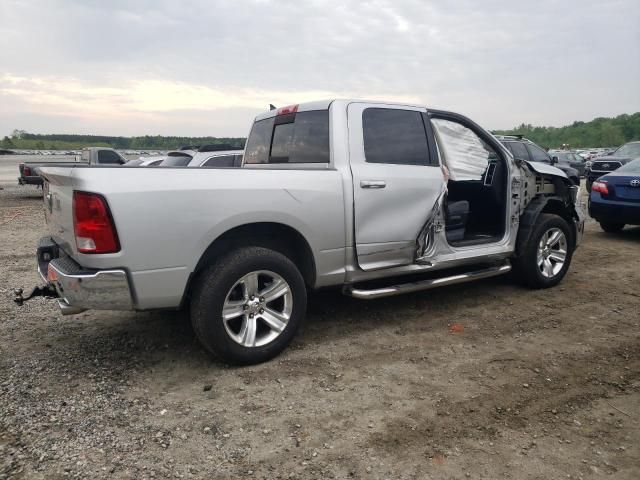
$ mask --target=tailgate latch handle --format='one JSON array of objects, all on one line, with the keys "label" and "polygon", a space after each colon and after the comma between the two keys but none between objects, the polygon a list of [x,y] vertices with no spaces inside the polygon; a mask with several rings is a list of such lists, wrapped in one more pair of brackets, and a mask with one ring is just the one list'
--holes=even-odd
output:
[{"label": "tailgate latch handle", "polygon": [[374,189],[381,189],[386,187],[386,182],[382,180],[362,180],[360,183],[361,188]]}]

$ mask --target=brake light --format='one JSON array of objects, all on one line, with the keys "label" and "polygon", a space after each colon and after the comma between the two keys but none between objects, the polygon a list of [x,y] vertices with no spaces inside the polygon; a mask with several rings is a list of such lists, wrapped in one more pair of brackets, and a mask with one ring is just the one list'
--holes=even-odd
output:
[{"label": "brake light", "polygon": [[31,176],[31,172],[30,167],[25,167],[27,166],[23,167],[23,175],[26,176]]},{"label": "brake light", "polygon": [[74,229],[77,248],[80,253],[114,253],[120,250],[119,241],[117,235],[106,200],[99,194],[84,192],[74,191],[73,198]]},{"label": "brake light", "polygon": [[607,182],[605,181],[594,181],[592,185],[592,191],[598,192],[603,195],[607,195],[609,194]]},{"label": "brake light", "polygon": [[277,116],[289,114],[297,112],[299,105],[295,104],[297,105],[291,105],[279,108],[277,112]]}]

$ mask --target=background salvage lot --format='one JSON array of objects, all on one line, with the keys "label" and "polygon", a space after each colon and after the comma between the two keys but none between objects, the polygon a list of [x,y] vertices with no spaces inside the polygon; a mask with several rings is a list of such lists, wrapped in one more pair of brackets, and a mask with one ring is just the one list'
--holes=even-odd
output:
[{"label": "background salvage lot", "polygon": [[[283,355],[264,365],[233,369],[212,361],[197,344],[187,321],[177,313],[88,312],[75,317],[62,317],[52,301],[36,299],[19,308],[12,303],[13,286],[31,287],[39,281],[34,267],[34,243],[45,233],[39,191],[2,184],[0,200],[0,478],[241,478],[592,478],[639,478],[640,464],[640,228],[627,229],[620,235],[605,235],[591,220],[566,280],[556,289],[533,291],[518,287],[507,277],[371,302],[356,301],[328,291],[311,296],[306,330]],[[453,321],[465,327],[461,334],[449,331]]]}]

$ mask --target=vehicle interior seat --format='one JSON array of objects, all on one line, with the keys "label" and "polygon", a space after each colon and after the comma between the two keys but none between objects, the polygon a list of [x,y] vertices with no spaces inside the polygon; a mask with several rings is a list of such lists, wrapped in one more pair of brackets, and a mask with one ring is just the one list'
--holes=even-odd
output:
[{"label": "vehicle interior seat", "polygon": [[506,169],[502,161],[491,161],[480,180],[448,181],[448,190],[445,217],[446,222],[445,231],[448,242],[457,246],[472,245],[497,241],[501,238],[504,232],[505,225],[504,221],[506,185]]},{"label": "vehicle interior seat", "polygon": [[447,202],[445,210],[446,220],[445,231],[448,242],[454,242],[463,240],[465,235],[465,230],[469,213],[469,202],[465,200],[459,200],[461,201]]}]

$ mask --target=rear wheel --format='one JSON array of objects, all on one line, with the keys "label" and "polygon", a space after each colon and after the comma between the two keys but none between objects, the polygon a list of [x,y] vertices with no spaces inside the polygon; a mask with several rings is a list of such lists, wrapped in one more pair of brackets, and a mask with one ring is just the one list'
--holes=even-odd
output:
[{"label": "rear wheel", "polygon": [[608,233],[617,233],[619,232],[624,228],[625,224],[621,223],[604,222],[600,222],[601,229]]},{"label": "rear wheel", "polygon": [[519,279],[528,286],[534,288],[547,288],[557,285],[564,277],[569,267],[572,257],[574,247],[573,236],[569,226],[562,217],[551,214],[541,214],[526,246],[514,263],[514,270]]},{"label": "rear wheel", "polygon": [[301,274],[289,258],[275,251],[259,247],[247,247],[232,252],[217,261],[203,272],[195,286],[191,301],[191,320],[197,337],[207,350],[227,362],[237,364],[254,364],[269,360],[286,348],[302,324],[306,308],[306,288]]}]

